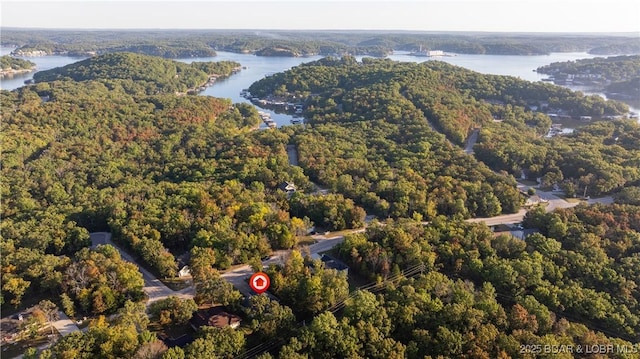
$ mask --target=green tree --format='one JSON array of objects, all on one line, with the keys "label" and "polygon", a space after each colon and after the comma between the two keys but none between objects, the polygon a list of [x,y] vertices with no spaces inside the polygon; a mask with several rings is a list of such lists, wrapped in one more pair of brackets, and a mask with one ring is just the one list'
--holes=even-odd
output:
[{"label": "green tree", "polygon": [[161,358],[164,359],[185,359],[185,353],[183,349],[179,347],[173,347],[168,349],[168,350],[164,352]]},{"label": "green tree", "polygon": [[281,305],[276,301],[271,300],[267,295],[256,295],[249,298],[249,307],[244,311],[251,321],[250,324],[251,328],[258,333],[263,340],[271,339],[277,336],[285,336],[291,329],[295,321],[295,317],[291,309],[285,306]]},{"label": "green tree", "polygon": [[242,296],[240,292],[235,289],[232,284],[223,279],[217,271],[213,271],[207,273],[205,278],[202,278],[197,281],[194,281],[196,292],[195,300],[200,303],[219,304],[226,306],[238,303]]},{"label": "green tree", "polygon": [[152,303],[149,308],[149,312],[151,315],[153,320],[157,320],[160,324],[165,326],[170,325],[181,325],[186,323],[190,320],[194,313],[198,308],[194,300],[192,299],[182,299],[175,296],[170,296]]},{"label": "green tree", "polygon": [[25,280],[19,277],[12,277],[5,280],[1,288],[6,292],[10,293],[13,297],[10,302],[16,307],[20,305],[22,297],[25,294],[31,283],[31,282]]},{"label": "green tree", "polygon": [[136,303],[129,300],[127,300],[122,308],[118,311],[118,315],[116,323],[123,326],[131,326],[135,327],[136,331],[140,333],[146,330],[149,323],[149,319],[146,312],[146,307],[144,303],[140,302]]},{"label": "green tree", "polygon": [[185,348],[185,356],[189,358],[199,359],[212,358],[233,358],[243,351],[245,343],[245,338],[242,332],[233,329],[229,327],[222,328],[208,327],[200,327],[199,337]]},{"label": "green tree", "polygon": [[51,334],[55,333],[54,332],[53,322],[59,319],[58,307],[52,302],[48,300],[43,300],[38,303],[37,307],[43,314],[47,322],[51,329]]},{"label": "green tree", "polygon": [[63,310],[66,315],[70,317],[74,317],[75,315],[75,305],[73,301],[65,292],[60,295],[60,299]]}]

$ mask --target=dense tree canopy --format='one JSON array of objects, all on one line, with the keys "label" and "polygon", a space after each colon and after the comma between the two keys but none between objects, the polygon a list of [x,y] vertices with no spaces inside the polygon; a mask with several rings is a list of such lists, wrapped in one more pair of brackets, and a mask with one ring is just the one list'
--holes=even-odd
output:
[{"label": "dense tree canopy", "polygon": [[142,89],[148,94],[183,92],[202,85],[208,80],[209,75],[215,74],[228,77],[239,64],[233,62],[213,63],[196,62],[189,64],[166,60],[151,56],[118,52],[95,57],[81,61],[59,68],[39,72],[34,75],[35,82],[48,82],[69,79],[76,81],[98,80],[98,81],[110,83],[114,80],[127,80],[123,85],[124,89],[133,86],[135,90]]},{"label": "dense tree canopy", "polygon": [[[503,119],[517,133],[530,133],[531,138],[546,133],[551,123],[548,117],[525,106],[547,102],[547,106],[578,114],[585,113],[619,114],[626,110],[625,105],[546,84],[532,84],[512,77],[483,75],[439,62],[418,64],[366,59],[360,64],[354,58],[344,57],[340,59],[328,58],[296,67],[286,72],[268,77],[252,85],[249,91],[259,96],[273,95],[285,97],[306,97],[305,117],[312,126],[294,132],[293,139],[297,146],[300,164],[312,179],[350,198],[378,216],[409,217],[416,215],[428,220],[439,214],[462,216],[489,216],[516,211],[520,205],[520,197],[514,186],[513,178],[496,174],[470,156],[466,155],[451,143],[462,145],[470,132],[478,126],[493,127],[495,118]],[[503,170],[485,157],[479,157],[493,168]],[[492,139],[490,143],[500,145],[499,139]],[[509,159],[520,164],[516,155]],[[512,174],[519,177],[520,173],[513,169]],[[496,150],[491,156],[500,155]],[[438,132],[446,134],[445,139]]]},{"label": "dense tree canopy", "polygon": [[[541,139],[551,121],[527,106],[543,103],[574,113],[617,114],[626,109],[618,104],[541,84],[530,84],[510,77],[486,76],[437,62],[410,65],[383,60],[326,59],[266,78],[251,87],[254,93],[304,97],[307,126],[255,132],[259,117],[253,107],[214,98],[173,94],[204,73],[231,70],[234,64],[179,64],[132,54],[104,55],[56,72],[62,75],[12,92],[0,91],[3,148],[1,245],[2,257],[2,304],[18,306],[29,293],[60,298],[63,310],[98,315],[86,332],[72,333],[41,354],[41,358],[114,358],[118,357],[231,358],[243,354],[256,341],[280,358],[388,358],[461,357],[476,358],[527,357],[526,344],[630,345],[640,334],[639,291],[640,212],[635,204],[638,178],[638,125],[627,121],[595,123],[565,138]],[[292,249],[312,222],[332,230],[362,227],[365,209],[384,219],[370,223],[362,233],[348,235],[334,253],[350,266],[351,275],[366,285],[352,291],[347,275],[295,250],[267,268],[276,302],[263,295],[248,299],[243,330],[203,327],[185,349],[168,349],[147,330],[148,319],[143,311],[141,274],[110,245],[90,249],[89,231],[110,231],[116,241],[159,276],[174,277],[178,268],[176,256],[188,253],[195,289],[195,301],[170,297],[152,304],[149,313],[163,325],[185,324],[198,303],[237,306],[242,296],[217,271],[238,263],[256,262],[275,249]],[[545,184],[588,186],[594,195],[623,188],[615,198],[622,204],[569,209],[548,213],[542,208],[529,211],[523,224],[536,232],[521,240],[507,234],[495,235],[485,225],[465,223],[462,218],[517,212],[522,200],[514,179],[523,170],[542,177]],[[475,157],[463,152],[461,146],[470,131],[482,125]],[[286,149],[293,144],[298,152],[300,167],[290,165]],[[285,181],[299,188],[293,195],[277,189]],[[310,179],[329,189],[313,194]],[[100,315],[116,314],[109,321]]]},{"label": "dense tree canopy", "polygon": [[3,55],[5,56],[0,56],[0,70],[15,70],[32,69],[35,67],[35,63],[8,55]]},{"label": "dense tree canopy", "polygon": [[566,78],[571,74],[577,80],[583,79],[587,81],[603,82],[601,81],[617,82],[630,79],[635,78],[640,76],[640,56],[614,56],[606,58],[599,57],[591,59],[580,59],[575,61],[561,62],[555,62],[537,69],[537,72],[552,75],[556,79]]},{"label": "dense tree canopy", "polygon": [[[636,341],[640,330],[637,282],[638,266],[634,265],[638,249],[639,211],[634,206],[580,207],[555,213],[535,212],[527,217],[526,226],[536,225],[541,231],[522,240],[506,235],[496,237],[485,227],[439,219],[426,226],[413,222],[390,222],[368,228],[366,233],[348,237],[340,248],[340,255],[361,273],[377,275],[390,280],[377,296],[368,292],[357,292],[347,301],[340,317],[327,312],[317,316],[281,349],[279,358],[306,357],[400,357],[419,358],[436,356],[470,358],[526,357],[538,349],[526,347],[532,343],[569,346],[602,344],[615,346],[615,350],[607,352],[614,357],[622,357],[617,348],[632,348],[630,342]],[[411,279],[398,279],[399,269],[423,262],[425,274],[416,273]],[[542,348],[537,353],[556,358],[572,358],[574,353],[545,353]]]},{"label": "dense tree canopy", "polygon": [[3,29],[2,45],[20,46],[15,52],[19,54],[26,54],[32,51],[42,51],[49,54],[85,55],[124,51],[171,58],[201,56],[216,56],[215,50],[243,53],[259,53],[268,56],[300,56],[316,54],[326,55],[341,54],[384,56],[395,50],[416,51],[420,48],[467,54],[522,55],[539,55],[554,52],[590,52],[600,54],[640,54],[640,45],[635,36],[588,34],[577,36],[557,34],[524,34],[442,33],[392,32],[388,33],[359,31],[280,31],[258,32],[246,30],[222,31],[203,30],[159,31],[102,30],[81,32],[65,30],[35,30]]},{"label": "dense tree canopy", "polygon": [[282,303],[289,306],[296,312],[303,315],[316,314],[332,306],[347,296],[349,291],[347,279],[345,272],[339,272],[334,269],[325,269],[322,262],[303,258],[300,252],[293,250],[283,266],[272,266],[266,270],[271,279],[271,291],[282,300]]},{"label": "dense tree canopy", "polygon": [[614,191],[637,182],[640,178],[640,125],[633,120],[624,120],[609,122],[598,122],[575,130],[573,134],[550,138],[544,138],[524,126],[518,124],[511,120],[506,119],[501,123],[493,123],[481,129],[478,143],[475,147],[476,156],[495,170],[504,170],[517,176],[523,173],[531,179],[540,178],[544,187],[551,187],[556,184],[564,188],[568,195],[573,196],[577,193],[593,196]]},{"label": "dense tree canopy", "polygon": [[[1,91],[3,159],[2,174],[2,232],[3,300],[18,305],[25,294],[33,292],[59,294],[65,272],[75,252],[90,245],[88,231],[110,230],[118,243],[136,254],[148,267],[161,276],[174,276],[178,268],[173,253],[182,254],[195,244],[215,250],[216,266],[224,267],[266,255],[274,247],[289,245],[277,233],[295,233],[286,197],[276,189],[279,182],[289,180],[305,188],[307,180],[300,170],[289,166],[286,153],[287,136],[273,131],[253,131],[260,120],[256,110],[247,104],[232,105],[229,101],[200,96],[149,95],[142,82],[109,77],[105,67],[96,80],[43,82],[11,92]],[[146,75],[156,89],[166,74],[152,74],[168,64],[161,59],[152,59],[159,67],[145,67],[147,57],[123,54],[86,63],[88,69],[104,60],[121,58],[123,62],[109,65],[114,71],[130,66],[126,71]],[[119,299],[107,306],[107,312],[122,304]],[[87,302],[82,309],[94,312],[91,302]],[[172,63],[173,69],[184,65]],[[277,227],[288,231],[273,231]]]},{"label": "dense tree canopy", "polygon": [[640,95],[640,56],[617,56],[605,58],[583,59],[566,62],[557,62],[538,68],[537,72],[550,75],[553,81],[557,83],[569,83],[579,85],[586,85],[602,89],[606,89],[607,93],[615,98],[637,99]]}]

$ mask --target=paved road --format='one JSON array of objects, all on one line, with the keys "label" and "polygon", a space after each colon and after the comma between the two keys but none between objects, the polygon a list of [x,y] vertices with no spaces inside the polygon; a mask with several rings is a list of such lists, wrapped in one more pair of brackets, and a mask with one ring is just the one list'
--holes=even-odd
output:
[{"label": "paved road", "polygon": [[[311,255],[312,255],[327,251],[331,249],[344,241],[344,236],[336,236],[334,237],[326,238],[322,237],[314,244],[308,247]],[[364,229],[358,229],[349,232],[351,233],[362,233],[366,230]]]},{"label": "paved road", "polygon": [[[143,276],[145,285],[143,289],[149,297],[148,305],[156,301],[173,295],[181,298],[194,298],[195,292],[193,285],[180,291],[174,291],[166,286],[150,272],[138,265],[132,256],[113,243],[111,239],[111,234],[107,232],[90,233],[93,248],[100,244],[109,244],[115,247],[119,252],[122,258],[137,265]],[[220,275],[232,284],[242,293],[246,296],[255,295],[245,280],[254,273],[249,265],[244,265],[235,268]],[[316,236],[319,242],[309,247],[311,254],[327,251],[343,241],[344,237],[340,236],[324,239],[324,236]],[[277,251],[267,260],[263,261],[263,266],[266,267],[273,263],[282,263],[290,251]],[[365,229],[360,229],[353,232],[363,232]]]},{"label": "paved road", "polygon": [[603,204],[606,205],[613,204],[614,202],[614,198],[611,196],[605,196],[607,197],[596,198],[587,200],[587,203],[590,205],[597,203]]},{"label": "paved road", "polygon": [[[577,206],[580,202],[577,201],[573,202],[568,202],[562,198],[558,196],[564,192],[559,191],[555,192],[549,191],[543,191],[539,189],[534,187],[538,196],[542,199],[549,202],[546,208],[546,212],[551,212],[558,208],[571,208]],[[597,203],[606,204],[611,204],[614,202],[613,197],[609,196],[605,196],[598,198],[590,199],[585,202],[589,205],[592,205]],[[519,183],[518,184],[518,188],[526,191],[532,187]]]},{"label": "paved road", "polygon": [[79,331],[80,330],[75,323],[71,320],[61,311],[58,312],[59,319],[53,322],[52,324],[61,336],[65,336],[75,331]]},{"label": "paved road", "polygon": [[194,288],[191,286],[180,291],[174,291],[165,285],[151,273],[137,263],[134,258],[114,243],[111,239],[111,233],[105,232],[96,232],[94,233],[90,233],[93,248],[100,244],[109,244],[115,247],[119,252],[122,258],[137,265],[140,272],[142,273],[144,281],[144,292],[148,295],[149,299],[147,303],[147,306],[156,301],[172,296],[176,296],[182,298],[193,298],[194,294]]},{"label": "paved road", "polygon": [[[149,295],[149,304],[172,295],[184,298],[193,298],[195,293],[193,285],[181,291],[174,291],[167,287],[159,280],[146,270],[138,265],[139,269],[142,273],[145,283],[144,291]],[[236,287],[243,295],[248,296],[256,294],[248,286],[247,279],[254,273],[249,265],[244,265],[225,272],[221,276]],[[484,222],[488,226],[503,224],[512,224],[521,222],[526,214],[527,209],[522,209],[516,213],[484,218],[478,218],[468,219],[467,222],[476,223]],[[327,237],[322,235],[312,236],[318,242],[308,247],[311,255],[327,251],[344,241],[344,236]],[[543,199],[548,201],[547,212],[551,212],[557,208],[568,208],[576,206],[578,202],[570,203],[552,193],[537,190],[537,194]],[[101,244],[110,244],[117,248],[123,259],[137,264],[133,258],[113,243],[110,238],[110,233],[101,232],[97,233],[91,233],[92,247]],[[282,264],[290,251],[277,251],[268,259],[262,262],[264,268],[272,264]],[[599,203],[612,203],[613,199],[609,197],[589,200],[588,204]],[[366,230],[362,228],[347,233],[361,233]],[[519,183],[519,187],[529,188]],[[368,217],[366,223],[370,222],[372,218]]]},{"label": "paved road", "polygon": [[[225,272],[221,276],[236,287],[243,295],[250,296],[255,294],[248,285],[247,280],[253,273],[253,271],[249,265],[244,265]],[[328,238],[322,235],[312,236],[318,242],[308,247],[311,256],[312,255],[327,251],[344,241],[344,236],[336,236]],[[283,264],[290,251],[286,250],[277,251],[268,259],[262,262],[264,268],[268,267],[271,264]],[[365,229],[359,229],[349,232],[352,233],[360,233],[365,231]]]},{"label": "paved road", "polygon": [[221,275],[223,278],[229,282],[244,295],[248,297],[255,294],[248,285],[247,281],[249,277],[253,274],[253,271],[249,265],[244,265],[226,272]]},{"label": "paved road", "polygon": [[468,154],[472,154],[474,153],[473,148],[476,143],[477,142],[480,129],[474,129],[470,135],[467,139],[466,144],[464,151],[464,152]]},{"label": "paved road", "polygon": [[474,223],[484,223],[488,226],[503,224],[511,224],[518,223],[522,221],[527,211],[524,209],[522,209],[516,213],[512,214],[508,214],[502,215],[486,218],[474,218],[466,220],[467,222]]},{"label": "paved road", "polygon": [[297,149],[295,145],[287,145],[287,151],[289,162],[290,165],[294,166],[298,166],[298,156]]},{"label": "paved road", "polygon": [[[80,331],[76,324],[71,320],[61,311],[58,312],[59,318],[57,321],[52,322],[53,327],[58,331],[61,336],[65,336],[72,333],[76,331]],[[41,345],[37,347],[38,351],[41,351],[45,349],[49,348],[52,343],[51,341]],[[13,359],[23,359],[24,354],[19,355]],[[0,355],[1,358],[5,356]]]}]

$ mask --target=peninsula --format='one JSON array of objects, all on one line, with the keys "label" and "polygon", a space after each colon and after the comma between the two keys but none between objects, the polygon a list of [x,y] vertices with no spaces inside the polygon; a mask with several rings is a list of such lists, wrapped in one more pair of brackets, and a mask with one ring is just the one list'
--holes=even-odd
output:
[{"label": "peninsula", "polygon": [[35,70],[36,65],[33,62],[10,56],[0,56],[0,78],[11,77],[17,74],[23,73],[27,73]]}]

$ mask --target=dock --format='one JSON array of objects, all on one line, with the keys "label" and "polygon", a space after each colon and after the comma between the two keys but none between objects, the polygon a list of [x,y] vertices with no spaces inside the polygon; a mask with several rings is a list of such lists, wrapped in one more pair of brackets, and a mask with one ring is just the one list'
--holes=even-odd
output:
[{"label": "dock", "polygon": [[258,113],[263,122],[270,128],[274,128],[278,126],[277,125],[276,122],[272,119],[269,113],[263,111],[259,111]]}]

